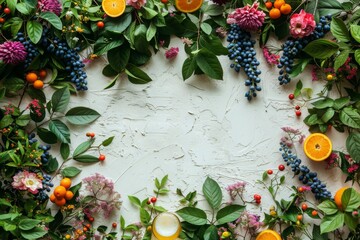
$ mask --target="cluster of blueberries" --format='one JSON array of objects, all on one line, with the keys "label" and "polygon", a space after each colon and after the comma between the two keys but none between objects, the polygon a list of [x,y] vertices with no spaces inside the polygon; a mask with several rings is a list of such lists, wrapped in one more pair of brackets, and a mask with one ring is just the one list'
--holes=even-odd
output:
[{"label": "cluster of blueberries", "polygon": [[229,66],[237,72],[240,72],[241,67],[246,74],[248,79],[245,82],[245,86],[249,86],[249,90],[245,93],[245,97],[250,101],[252,98],[257,96],[257,91],[261,91],[261,87],[257,85],[261,82],[260,76],[261,72],[257,67],[261,64],[256,58],[256,52],[254,48],[255,41],[251,39],[250,33],[241,29],[238,25],[232,24],[228,35],[226,40],[230,43],[227,47],[229,52],[228,58],[233,61],[233,63]]},{"label": "cluster of blueberries", "polygon": [[[70,48],[66,42],[66,41],[61,40],[57,37],[48,38],[49,33],[49,29],[44,28],[40,42],[46,53],[50,53],[56,60],[60,60],[64,65],[65,69],[67,73],[65,79],[74,83],[77,90],[80,91],[87,90],[87,75],[84,70],[85,64],[82,62],[78,53],[80,50],[80,47]],[[22,32],[18,32],[17,36],[17,40],[23,44],[26,49],[27,53],[27,58],[25,62],[25,68],[29,67],[31,63],[40,53],[32,42]]]},{"label": "cluster of blueberries", "polygon": [[312,41],[323,37],[326,33],[330,31],[331,14],[330,15],[320,17],[320,21],[316,26],[314,31],[308,36],[300,39],[295,39],[291,38],[286,41],[282,46],[283,53],[279,60],[281,62],[276,66],[280,69],[279,72],[279,78],[278,76],[279,84],[281,85],[289,83],[291,80],[290,74],[294,66],[294,60],[306,45]]},{"label": "cluster of blueberries", "polygon": [[281,146],[279,150],[282,152],[282,157],[286,164],[291,167],[291,169],[294,173],[294,175],[299,175],[298,178],[303,184],[309,186],[311,189],[312,193],[314,193],[316,199],[330,199],[333,195],[327,190],[326,185],[319,180],[316,172],[311,172],[309,168],[307,166],[303,165],[300,166],[301,162],[301,158],[300,160],[296,155],[297,154],[293,154],[291,150],[286,144],[281,142],[280,145]]}]

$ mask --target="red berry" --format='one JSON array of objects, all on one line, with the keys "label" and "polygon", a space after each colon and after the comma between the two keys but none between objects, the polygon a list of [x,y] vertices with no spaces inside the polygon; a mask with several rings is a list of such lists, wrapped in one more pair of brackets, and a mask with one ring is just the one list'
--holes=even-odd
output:
[{"label": "red berry", "polygon": [[311,214],[313,215],[311,216],[315,216],[314,217],[318,215],[318,212],[315,210],[313,210]]},{"label": "red berry", "polygon": [[1,17],[0,19],[0,23],[4,23],[5,21],[5,19]]},{"label": "red berry", "polygon": [[98,157],[99,161],[104,161],[106,157],[104,156],[106,155],[100,154],[99,159]]},{"label": "red berry", "polygon": [[281,164],[281,165],[278,166],[278,168],[281,172],[282,171],[285,169],[285,166]]},{"label": "red berry", "polygon": [[254,201],[258,204],[262,203],[261,202],[261,200],[259,199]]},{"label": "red berry", "polygon": [[95,133],[91,132],[90,135],[91,138],[94,138],[95,137]]},{"label": "red berry", "polygon": [[255,194],[254,197],[255,200],[261,200],[261,196],[257,194]]},{"label": "red berry", "polygon": [[104,24],[105,25],[103,21],[98,21],[97,23],[97,27],[100,29],[104,28]]},{"label": "red berry", "polygon": [[295,107],[296,110],[299,110],[300,108],[299,104],[298,106],[297,104]]},{"label": "red berry", "polygon": [[306,203],[303,203],[301,206],[302,210],[305,211],[307,210],[308,206]]},{"label": "red berry", "polygon": [[147,203],[148,205],[151,204],[150,198],[148,201],[147,199]]},{"label": "red berry", "polygon": [[303,187],[299,187],[298,190],[300,193],[304,192],[304,191]]},{"label": "red berry", "polygon": [[4,8],[3,12],[8,15],[8,14],[12,13],[11,12],[10,8]]},{"label": "red berry", "polygon": [[296,116],[299,116],[297,117],[301,116],[301,111],[300,110],[296,110],[295,112]]},{"label": "red berry", "polygon": [[117,223],[115,222],[113,222],[112,225],[113,228],[116,228],[117,227]]},{"label": "red berry", "polygon": [[157,198],[155,197],[153,197],[149,200],[153,203],[155,203],[157,200]]},{"label": "red berry", "polygon": [[93,217],[89,217],[88,221],[89,219],[89,222],[94,222],[94,218]]},{"label": "red berry", "polygon": [[162,3],[167,4],[168,2],[168,0],[161,0]]},{"label": "red berry", "polygon": [[273,170],[269,169],[268,171],[267,169],[267,174],[269,175],[273,174]]},{"label": "red berry", "polygon": [[288,98],[291,100],[293,100],[295,98],[294,94],[289,94]]}]

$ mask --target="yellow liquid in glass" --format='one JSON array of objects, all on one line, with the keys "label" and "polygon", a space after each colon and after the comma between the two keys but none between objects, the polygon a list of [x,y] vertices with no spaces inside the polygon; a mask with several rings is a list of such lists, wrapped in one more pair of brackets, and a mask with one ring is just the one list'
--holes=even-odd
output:
[{"label": "yellow liquid in glass", "polygon": [[164,212],[164,213],[159,214],[154,220],[152,225],[153,235],[159,240],[173,240],[177,239],[181,231],[181,228],[180,221],[177,216],[171,213]]}]

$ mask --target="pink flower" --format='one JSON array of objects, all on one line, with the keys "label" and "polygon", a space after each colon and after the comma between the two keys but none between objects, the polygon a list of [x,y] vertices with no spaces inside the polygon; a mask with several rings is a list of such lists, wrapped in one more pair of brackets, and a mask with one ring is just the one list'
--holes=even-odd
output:
[{"label": "pink flower", "polygon": [[52,12],[59,16],[60,15],[62,11],[62,7],[61,3],[57,0],[39,0],[38,3],[38,10],[39,8],[41,12]]},{"label": "pink flower", "polygon": [[127,5],[131,5],[132,6],[136,9],[140,9],[142,7],[146,4],[146,0],[128,0],[126,1]]},{"label": "pink flower", "polygon": [[0,44],[0,59],[6,64],[17,64],[25,61],[27,53],[25,48],[23,44],[19,42],[15,41],[7,41],[2,44]]},{"label": "pink flower", "polygon": [[228,15],[227,22],[229,24],[236,24],[242,29],[248,31],[255,31],[263,25],[265,18],[265,13],[262,11],[258,10],[258,6],[259,6],[258,2],[254,2],[252,6],[248,5],[242,8],[238,8]]},{"label": "pink flower", "polygon": [[177,47],[171,47],[170,49],[166,50],[165,55],[166,58],[168,59],[172,59],[176,57],[179,51],[179,48]]},{"label": "pink flower", "polygon": [[39,103],[39,100],[35,99],[34,99],[28,104],[27,109],[29,109],[30,108],[32,112],[34,112],[37,116],[41,117],[42,115],[41,111],[41,107]]},{"label": "pink flower", "polygon": [[279,61],[280,56],[276,54],[271,53],[267,47],[264,47],[262,48],[264,57],[268,64],[276,65],[280,62]]},{"label": "pink flower", "polygon": [[331,167],[336,167],[337,165],[338,159],[339,157],[336,153],[332,152],[330,156],[326,159],[327,165],[326,169],[333,168]]},{"label": "pink flower", "polygon": [[38,193],[38,189],[40,189],[44,186],[42,186],[42,182],[35,173],[24,170],[24,171],[17,173],[14,177],[13,175],[13,180],[12,184],[13,188],[20,190],[26,190],[33,194],[37,194]]},{"label": "pink flower", "polygon": [[312,14],[308,13],[306,13],[303,9],[299,12],[301,13],[293,14],[290,20],[290,33],[293,38],[302,38],[306,36],[309,36],[314,30],[316,26],[316,23]]},{"label": "pink flower", "polygon": [[347,169],[348,173],[352,173],[358,170],[359,169],[359,165],[358,164],[354,164],[352,165]]}]

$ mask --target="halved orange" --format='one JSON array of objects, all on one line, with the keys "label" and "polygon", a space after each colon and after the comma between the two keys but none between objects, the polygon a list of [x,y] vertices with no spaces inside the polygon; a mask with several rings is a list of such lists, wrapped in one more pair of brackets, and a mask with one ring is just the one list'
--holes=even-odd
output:
[{"label": "halved orange", "polygon": [[110,17],[117,17],[123,14],[125,10],[126,6],[126,4],[125,0],[103,0],[102,3],[102,7],[105,13]]},{"label": "halved orange", "polygon": [[200,8],[202,6],[203,0],[175,0],[175,5],[177,9],[181,12],[188,13],[194,12]]},{"label": "halved orange", "polygon": [[314,133],[310,135],[305,139],[303,148],[305,153],[308,158],[314,161],[322,161],[328,158],[330,155],[332,151],[332,143],[330,139],[325,135],[321,133]]},{"label": "halved orange", "polygon": [[266,230],[262,230],[264,231],[260,232],[256,238],[256,240],[282,240],[281,236],[275,231],[273,230],[268,229]]}]

